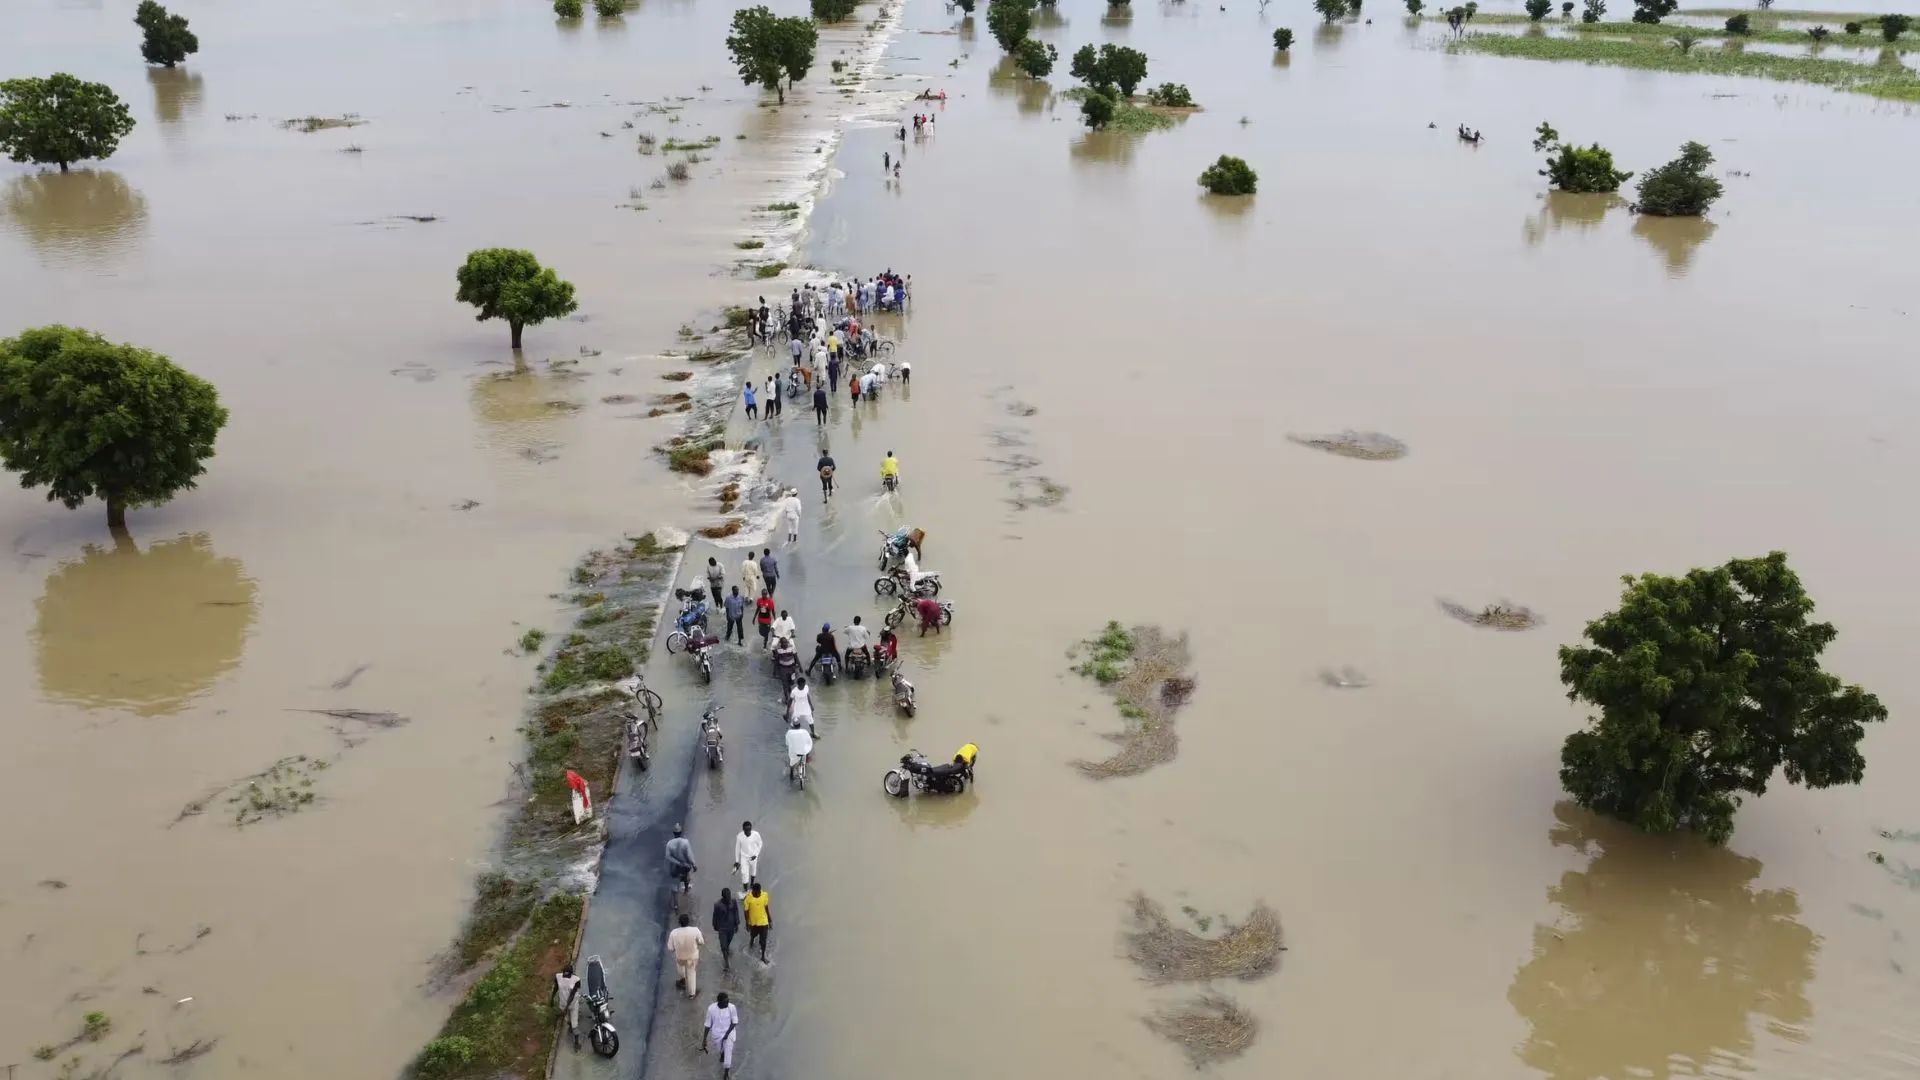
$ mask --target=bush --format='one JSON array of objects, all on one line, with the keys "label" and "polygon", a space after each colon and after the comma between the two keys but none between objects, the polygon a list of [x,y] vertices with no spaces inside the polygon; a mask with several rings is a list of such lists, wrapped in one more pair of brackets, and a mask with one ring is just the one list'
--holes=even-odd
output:
[{"label": "bush", "polygon": [[1602,21],[1606,12],[1606,5],[1604,0],[1585,0],[1582,12],[1582,23],[1593,24]]},{"label": "bush", "polygon": [[198,39],[188,28],[188,21],[182,16],[171,14],[155,0],[143,0],[138,7],[134,21],[143,31],[142,55],[146,62],[172,68],[198,50]]},{"label": "bush", "polygon": [[1632,18],[1632,22],[1650,25],[1660,23],[1663,18],[1673,13],[1678,5],[1678,0],[1635,0],[1636,8]]},{"label": "bush", "polygon": [[1424,0],[1405,0],[1407,10],[1410,16],[1418,17],[1424,7]]},{"label": "bush", "polygon": [[1148,92],[1147,99],[1149,104],[1158,106],[1176,108],[1193,108],[1194,104],[1190,91],[1182,84],[1164,83]]},{"label": "bush", "polygon": [[1294,39],[1294,32],[1287,28],[1278,28],[1273,33],[1273,44],[1277,51],[1288,51]]},{"label": "bush", "polygon": [[553,8],[557,17],[571,19],[580,18],[584,15],[584,6],[582,0],[554,0]]},{"label": "bush", "polygon": [[1552,0],[1526,0],[1524,7],[1530,21],[1538,22],[1548,16],[1552,9]]},{"label": "bush", "polygon": [[1043,78],[1051,72],[1058,56],[1057,48],[1049,44],[1045,44],[1030,38],[1021,41],[1013,53],[1015,65],[1025,74],[1033,78]]},{"label": "bush", "polygon": [[[453,1035],[437,1038],[427,1043],[416,1059],[413,1070],[423,1080],[430,1080],[451,1075],[472,1062],[475,1052],[471,1040],[463,1036]],[[556,9],[563,3],[570,3],[576,11],[581,7],[580,0],[557,0]]]},{"label": "bush", "polygon": [[624,0],[594,0],[594,8],[600,16],[610,18],[622,15],[624,11]]},{"label": "bush", "polygon": [[1746,36],[1751,34],[1751,23],[1750,16],[1745,13],[1741,13],[1727,19],[1725,23],[1726,32],[1731,35],[1740,36]]},{"label": "bush", "polygon": [[1823,25],[1816,25],[1808,30],[1807,32],[1811,40],[1816,43],[1826,40],[1830,35],[1830,31]]},{"label": "bush", "polygon": [[858,0],[811,0],[811,13],[816,20],[830,23],[842,21],[851,16],[858,5]]},{"label": "bush", "polygon": [[1330,23],[1344,16],[1347,12],[1346,0],[1313,0],[1313,9],[1320,14],[1326,23]]},{"label": "bush", "polygon": [[1534,149],[1548,153],[1547,168],[1540,170],[1540,175],[1548,177],[1551,186],[1568,193],[1608,193],[1616,191],[1622,183],[1631,176],[1631,172],[1614,170],[1612,154],[1597,144],[1584,148],[1562,144],[1556,131],[1544,121],[1535,132]]},{"label": "bush", "polygon": [[1676,31],[1669,40],[1684,55],[1690,54],[1691,50],[1702,39],[1702,35],[1690,29],[1683,28]]},{"label": "bush", "polygon": [[1862,23],[1855,21],[1845,22],[1843,28],[1844,32],[1849,35],[1859,35],[1862,31]]},{"label": "bush", "polygon": [[1679,157],[1646,173],[1638,186],[1639,203],[1637,208],[1640,212],[1657,216],[1700,216],[1721,196],[1721,182],[1705,172],[1715,159],[1708,148],[1696,142],[1684,143]]},{"label": "bush", "polygon": [[1254,195],[1257,185],[1257,175],[1245,161],[1236,157],[1224,155],[1200,174],[1198,182],[1214,195]]},{"label": "bush", "polygon": [[[1014,54],[1022,41],[1026,40],[1032,26],[1032,0],[1001,0],[990,5],[986,20],[989,31],[1005,52]],[[817,5],[824,0],[813,0]]]},{"label": "bush", "polygon": [[1880,28],[1884,39],[1889,42],[1893,42],[1905,31],[1911,26],[1912,19],[1907,15],[1889,14],[1880,17]]},{"label": "bush", "polygon": [[1095,91],[1088,94],[1082,103],[1082,118],[1089,130],[1100,130],[1110,123],[1116,110],[1116,102],[1106,92]]}]

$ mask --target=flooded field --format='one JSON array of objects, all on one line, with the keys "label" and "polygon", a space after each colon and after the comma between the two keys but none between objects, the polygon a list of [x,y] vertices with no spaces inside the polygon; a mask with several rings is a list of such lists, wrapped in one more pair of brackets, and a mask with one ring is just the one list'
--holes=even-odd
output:
[{"label": "flooded field", "polygon": [[[932,134],[907,138],[899,179],[882,178],[892,128],[857,128],[840,148],[799,257],[833,270],[914,274],[916,308],[897,328],[914,389],[827,432],[851,498],[809,518],[801,557],[835,624],[870,607],[872,529],[916,523],[962,614],[948,635],[908,643],[923,710],[907,722],[847,687],[808,794],[745,778],[695,798],[696,828],[717,856],[742,816],[763,820],[781,859],[779,1009],[743,1043],[743,1075],[1171,1075],[1184,1059],[1142,1020],[1198,990],[1147,984],[1123,951],[1136,891],[1191,929],[1272,908],[1287,943],[1277,974],[1214,985],[1259,1024],[1253,1045],[1221,1075],[1899,1077],[1920,1068],[1915,752],[1916,517],[1899,495],[1916,468],[1911,176],[1919,119],[1907,106],[1803,86],[1453,55],[1396,9],[1325,27],[1305,4],[1061,4],[1035,31],[1064,55],[1048,87],[1011,78],[980,18],[914,0],[887,59],[891,91],[945,90]],[[784,259],[790,224],[755,207],[809,197],[829,108],[756,109],[719,46],[732,8],[645,0],[616,24],[561,28],[539,3],[355,2],[190,11],[203,51],[180,73],[144,72],[124,4],[34,2],[0,46],[8,76],[56,67],[113,84],[141,123],[117,156],[60,178],[9,165],[0,177],[0,332],[62,320],[157,349],[219,386],[234,417],[200,490],[132,518],[133,546],[115,545],[94,506],[71,514],[26,491],[0,493],[9,557],[0,589],[0,813],[0,1063],[53,1077],[31,1054],[112,1016],[89,1067],[142,1043],[115,1075],[172,1074],[158,1060],[215,1039],[193,1075],[388,1076],[433,1033],[448,1002],[421,989],[496,838],[533,659],[510,654],[525,627],[551,626],[567,566],[608,539],[711,512],[649,452],[675,422],[605,398],[661,393],[681,327],[758,288],[731,269],[746,236]],[[1867,783],[1818,793],[1780,786],[1743,809],[1729,849],[1641,837],[1573,809],[1556,782],[1559,743],[1583,715],[1564,701],[1553,650],[1616,600],[1620,573],[1680,570],[1784,548],[1840,636],[1829,667],[1878,693],[1893,715],[1866,739]],[[1116,710],[1065,653],[1111,620],[1187,633],[1195,686],[1173,759],[1140,775],[1090,780],[1072,763],[1110,755]],[[1620,199],[1547,196],[1528,140],[1542,119],[1637,171],[1707,142],[1728,189],[1706,222],[1633,217]],[[524,245],[580,288],[580,317],[527,329],[529,374],[511,377],[505,329],[453,304],[453,268],[471,247]],[[1113,40],[1147,52],[1150,83],[1185,82],[1204,108],[1166,132],[1086,135],[1063,91],[1071,50]],[[909,745],[942,757],[967,739],[982,745],[979,788],[958,799],[886,801],[878,778]],[[664,167],[636,138],[722,139],[686,186],[648,187]],[[1262,180],[1251,202],[1203,198],[1193,177],[1222,152],[1247,158]],[[239,828],[249,783],[305,787],[316,801]],[[1541,625],[1506,634],[1452,620],[1435,600],[1527,610]],[[805,481],[814,441],[797,409],[771,450],[780,479]],[[1377,433],[1401,453],[1355,458],[1289,440]],[[905,467],[898,507],[869,498],[885,449]],[[385,710],[410,722],[371,730],[301,709]],[[279,120],[353,113],[365,125],[306,133]],[[825,49],[810,91],[830,97]]]}]

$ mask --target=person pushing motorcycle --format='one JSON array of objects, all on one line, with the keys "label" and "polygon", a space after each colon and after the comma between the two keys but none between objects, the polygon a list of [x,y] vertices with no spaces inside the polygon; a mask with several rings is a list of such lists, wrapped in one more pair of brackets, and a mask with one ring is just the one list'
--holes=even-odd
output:
[{"label": "person pushing motorcycle", "polygon": [[914,609],[920,621],[920,636],[924,637],[928,630],[932,629],[936,634],[940,632],[942,617],[942,610],[938,601],[930,597],[923,597],[914,602]]}]

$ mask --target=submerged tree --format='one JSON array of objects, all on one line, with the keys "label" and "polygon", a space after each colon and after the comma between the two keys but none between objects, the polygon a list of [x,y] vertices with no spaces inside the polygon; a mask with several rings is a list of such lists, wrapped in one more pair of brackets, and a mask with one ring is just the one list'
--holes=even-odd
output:
[{"label": "submerged tree", "polygon": [[552,269],[542,268],[530,251],[496,248],[473,251],[458,271],[456,300],[479,308],[476,320],[502,319],[509,323],[512,349],[521,348],[523,328],[572,313],[577,309],[573,284],[559,279]]},{"label": "submerged tree", "polygon": [[1678,0],[1635,0],[1635,11],[1631,18],[1633,22],[1650,25],[1660,23],[1663,18],[1673,13],[1678,5]]},{"label": "submerged tree", "polygon": [[577,19],[583,17],[584,9],[582,0],[554,0],[553,8],[557,17],[565,19]]},{"label": "submerged tree", "polygon": [[1348,9],[1347,0],[1313,0],[1313,9],[1322,16],[1324,22],[1331,23],[1345,16]]},{"label": "submerged tree", "polygon": [[30,330],[0,343],[0,464],[19,474],[21,487],[48,486],[48,498],[74,509],[92,496],[106,501],[109,528],[123,531],[128,508],[162,503],[195,486],[228,415],[213,387],[155,352],[110,342],[85,330],[56,325]]},{"label": "submerged tree", "polygon": [[0,82],[0,147],[13,161],[57,165],[65,173],[73,162],[109,157],[135,124],[127,108],[106,85],[83,81],[63,72],[43,78],[20,78]]},{"label": "submerged tree", "polygon": [[1405,0],[1405,6],[1410,16],[1418,17],[1425,6],[1423,0]]},{"label": "submerged tree", "polygon": [[1245,196],[1256,194],[1257,176],[1253,169],[1241,158],[1223,155],[1200,174],[1198,182],[1213,195]]},{"label": "submerged tree", "polygon": [[1524,8],[1531,22],[1539,22],[1552,13],[1552,0],[1526,0]]},{"label": "submerged tree", "polygon": [[1561,5],[1561,13],[1563,19],[1570,19],[1575,6],[1573,0],[1565,0]]},{"label": "submerged tree", "polygon": [[986,19],[989,32],[1007,53],[1014,54],[1031,31],[1033,0],[998,0],[990,5]]},{"label": "submerged tree", "polygon": [[1101,89],[1095,89],[1088,93],[1082,103],[1081,112],[1083,121],[1090,130],[1100,130],[1106,127],[1111,121],[1117,108],[1116,102],[1109,92]]},{"label": "submerged tree", "polygon": [[811,0],[810,9],[813,16],[818,21],[832,23],[843,21],[852,15],[858,6],[858,0]]},{"label": "submerged tree", "polygon": [[1780,551],[1760,559],[1735,559],[1715,569],[1695,569],[1678,578],[1652,574],[1626,578],[1620,608],[1588,623],[1583,636],[1593,644],[1560,649],[1561,677],[1571,699],[1588,702],[1602,711],[1563,745],[1560,781],[1581,805],[1656,833],[1692,828],[1713,844],[1726,843],[1742,793],[1760,795],[1782,765],[1788,782],[1816,788],[1861,781],[1865,764],[1858,747],[1866,723],[1884,720],[1888,713],[1875,696],[1820,669],[1819,656],[1837,635],[1832,624],[1807,622],[1814,606]]},{"label": "submerged tree", "polygon": [[813,61],[819,32],[810,19],[802,17],[776,17],[765,5],[736,10],[726,45],[743,82],[774,91],[783,105],[785,89],[805,76]]},{"label": "submerged tree", "polygon": [[154,0],[142,0],[137,9],[134,21],[143,31],[142,55],[146,62],[172,68],[198,50],[198,37],[191,32],[186,17],[172,14]]},{"label": "submerged tree", "polygon": [[1289,50],[1294,38],[1294,32],[1287,28],[1276,28],[1273,33],[1273,43],[1276,50],[1283,52]]},{"label": "submerged tree", "polygon": [[1679,157],[1646,173],[1639,184],[1637,209],[1643,213],[1658,216],[1701,216],[1722,193],[1722,183],[1705,171],[1715,161],[1709,149],[1698,142],[1684,143]]},{"label": "submerged tree", "polygon": [[1115,89],[1121,97],[1129,97],[1148,73],[1148,59],[1144,53],[1128,47],[1105,44],[1096,51],[1092,45],[1083,46],[1075,52],[1070,65],[1070,74],[1086,83],[1091,90],[1099,91]]},{"label": "submerged tree", "polygon": [[1450,30],[1456,38],[1463,36],[1466,28],[1470,23],[1477,13],[1478,7],[1477,2],[1470,2],[1462,6],[1457,6],[1448,10],[1445,14],[1446,20]]},{"label": "submerged tree", "polygon": [[1588,24],[1598,23],[1604,18],[1607,8],[1605,0],[1584,0],[1582,12],[1582,22]]},{"label": "submerged tree", "polygon": [[1559,133],[1544,121],[1539,126],[1532,144],[1535,151],[1548,154],[1547,168],[1540,170],[1541,175],[1549,178],[1551,186],[1569,193],[1608,193],[1617,191],[1621,183],[1631,176],[1631,172],[1615,170],[1611,153],[1597,143],[1585,148],[1561,143]]},{"label": "submerged tree", "polygon": [[1909,16],[1898,14],[1889,14],[1880,17],[1879,24],[1884,39],[1888,42],[1893,42],[1905,31],[1911,26],[1912,21]]},{"label": "submerged tree", "polygon": [[625,9],[624,0],[594,0],[594,6],[597,14],[603,18],[613,18],[623,16]]},{"label": "submerged tree", "polygon": [[1020,42],[1013,55],[1015,65],[1024,73],[1033,78],[1043,78],[1049,74],[1058,58],[1057,48],[1050,44],[1044,44],[1030,37]]}]

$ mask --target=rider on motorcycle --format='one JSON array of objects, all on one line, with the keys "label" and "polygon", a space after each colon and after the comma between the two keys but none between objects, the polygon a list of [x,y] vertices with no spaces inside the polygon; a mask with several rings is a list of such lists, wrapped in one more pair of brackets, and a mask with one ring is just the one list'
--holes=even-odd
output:
[{"label": "rider on motorcycle", "polygon": [[821,631],[816,637],[816,649],[807,668],[809,675],[824,657],[831,657],[837,662],[843,661],[831,624],[823,623]]},{"label": "rider on motorcycle", "polygon": [[792,667],[797,667],[797,650],[791,638],[782,636],[775,638],[772,647],[772,658],[777,672]]},{"label": "rider on motorcycle", "polygon": [[843,659],[851,666],[857,653],[862,663],[871,665],[872,661],[869,645],[871,638],[870,630],[864,626],[860,616],[855,616],[851,625],[846,631],[847,645]]},{"label": "rider on motorcycle", "polygon": [[898,659],[898,639],[892,630],[883,628],[879,641],[877,653],[877,662],[881,664],[889,664]]},{"label": "rider on motorcycle", "polygon": [[917,591],[925,575],[920,571],[915,551],[910,548],[906,554],[902,557],[900,570],[905,575],[909,592]]},{"label": "rider on motorcycle", "polygon": [[897,486],[899,479],[899,464],[892,451],[888,450],[881,466],[881,477],[884,485],[890,480]]}]

